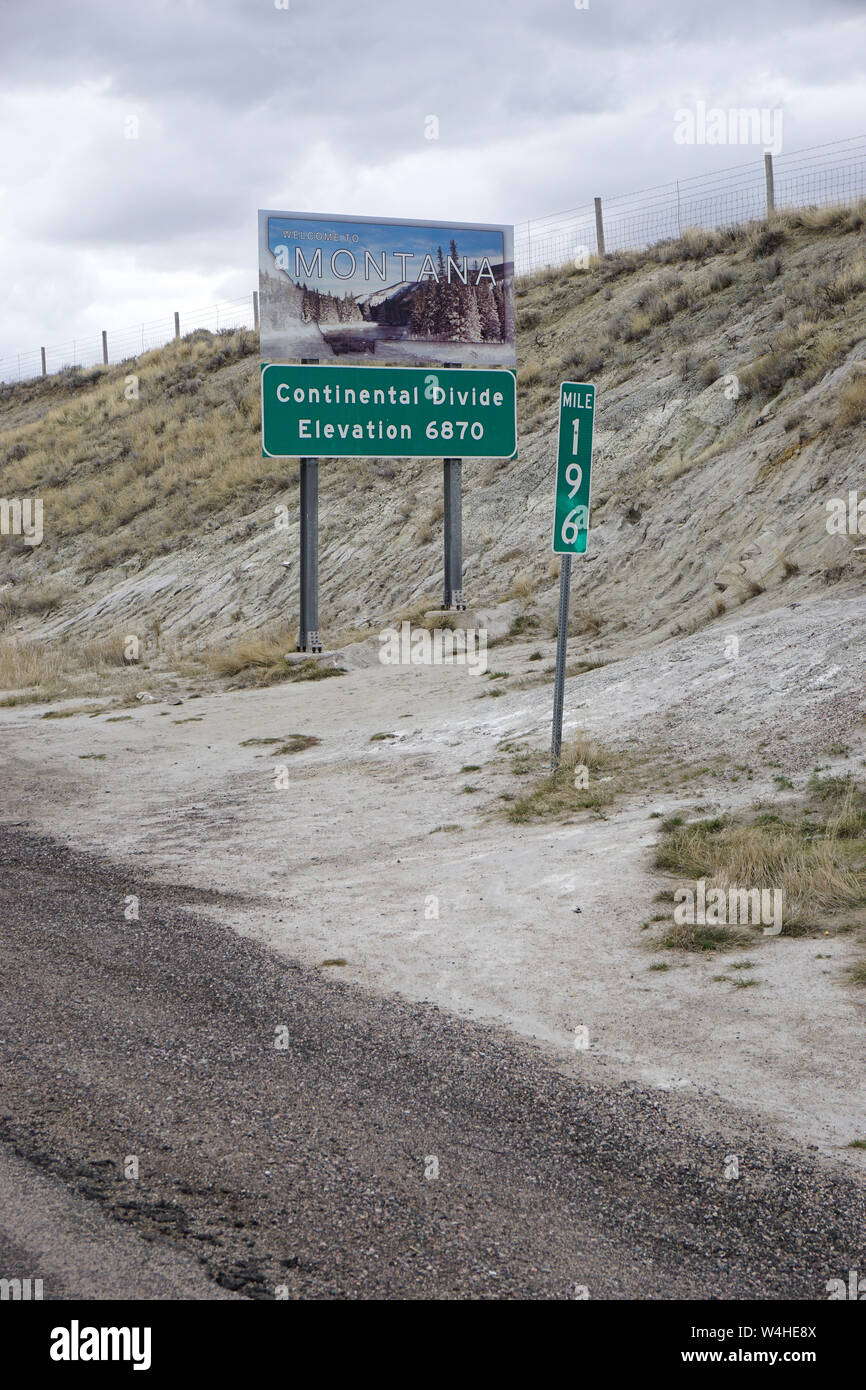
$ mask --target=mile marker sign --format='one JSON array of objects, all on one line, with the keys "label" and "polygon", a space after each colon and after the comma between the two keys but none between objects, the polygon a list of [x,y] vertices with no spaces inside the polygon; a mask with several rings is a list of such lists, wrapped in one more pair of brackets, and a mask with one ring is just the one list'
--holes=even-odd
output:
[{"label": "mile marker sign", "polygon": [[554,553],[581,554],[586,552],[588,532],[595,388],[591,383],[561,383],[560,401],[557,476],[553,544]]},{"label": "mile marker sign", "polygon": [[553,552],[562,554],[554,695],[553,723],[551,749],[551,775],[555,774],[559,765],[562,737],[565,674],[567,647],[569,596],[572,555],[586,553],[588,535],[595,386],[587,383],[561,383]]}]

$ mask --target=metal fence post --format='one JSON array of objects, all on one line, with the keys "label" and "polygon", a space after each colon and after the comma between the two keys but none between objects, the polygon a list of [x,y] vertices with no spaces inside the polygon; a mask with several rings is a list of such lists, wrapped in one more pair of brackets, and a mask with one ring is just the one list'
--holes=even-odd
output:
[{"label": "metal fence post", "polygon": [[[300,572],[299,595],[299,625],[296,648],[300,652],[321,652],[322,648],[318,627],[318,458],[302,457],[300,461],[299,491],[300,513]],[[302,359],[303,365],[315,365],[319,359]]]},{"label": "metal fence post", "polygon": [[103,364],[107,365],[109,360],[107,338],[107,331],[102,329],[102,342]]},{"label": "metal fence post", "polygon": [[259,311],[259,295],[258,291],[253,291],[253,307],[254,331],[259,331],[260,326]]},{"label": "metal fence post", "polygon": [[602,210],[602,201],[600,197],[594,197],[595,215],[597,247],[597,252],[600,257],[605,256],[605,243]]},{"label": "metal fence post", "polygon": [[775,209],[774,184],[774,173],[772,152],[767,151],[764,156],[766,189],[766,207],[768,219],[774,213]]},{"label": "metal fence post", "polygon": [[46,357],[46,350],[44,346],[40,349],[41,353],[41,359],[42,375],[43,377],[47,375]]},{"label": "metal fence post", "polygon": [[[466,608],[463,591],[462,524],[462,458],[444,458],[443,464],[444,582],[444,608],[462,610]],[[444,363],[445,368],[459,368],[461,363]]]},{"label": "metal fence post", "polygon": [[179,312],[175,310],[174,317],[175,335],[175,339],[180,339],[180,327]]}]

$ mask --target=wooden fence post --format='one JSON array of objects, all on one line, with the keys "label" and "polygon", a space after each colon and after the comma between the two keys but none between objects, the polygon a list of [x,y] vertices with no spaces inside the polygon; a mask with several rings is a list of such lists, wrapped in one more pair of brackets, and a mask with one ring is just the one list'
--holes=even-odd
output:
[{"label": "wooden fence post", "polygon": [[774,183],[774,174],[772,153],[768,151],[764,155],[765,169],[766,195],[766,203],[767,217],[770,218],[775,210]]},{"label": "wooden fence post", "polygon": [[602,210],[602,201],[600,197],[594,198],[596,228],[597,252],[600,257],[604,257],[605,253],[605,243]]}]

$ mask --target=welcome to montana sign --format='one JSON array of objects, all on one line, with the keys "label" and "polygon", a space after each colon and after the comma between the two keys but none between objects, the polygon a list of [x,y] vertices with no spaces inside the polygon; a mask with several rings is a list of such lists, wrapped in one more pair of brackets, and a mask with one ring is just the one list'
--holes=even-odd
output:
[{"label": "welcome to montana sign", "polygon": [[324,363],[424,365],[446,362],[489,367],[516,365],[513,287],[513,227],[499,225],[414,222],[263,210],[259,212],[259,291],[261,354],[264,361],[285,362],[314,358]]}]

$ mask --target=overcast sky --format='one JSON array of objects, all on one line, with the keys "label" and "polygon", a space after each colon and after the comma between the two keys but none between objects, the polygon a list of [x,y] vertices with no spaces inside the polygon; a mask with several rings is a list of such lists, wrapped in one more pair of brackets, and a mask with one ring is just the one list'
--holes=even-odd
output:
[{"label": "overcast sky", "polygon": [[696,105],[781,109],[784,152],[866,132],[866,3],[862,0],[590,0],[587,10],[560,0],[287,0],[171,0],[0,0],[0,356],[246,295],[256,286],[257,207],[454,221],[515,222],[762,156],[754,147],[690,146],[674,142],[674,111]]}]

